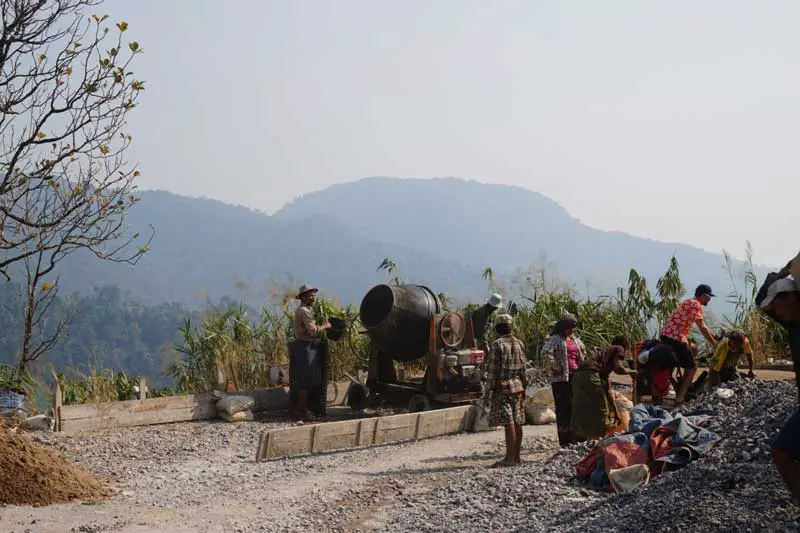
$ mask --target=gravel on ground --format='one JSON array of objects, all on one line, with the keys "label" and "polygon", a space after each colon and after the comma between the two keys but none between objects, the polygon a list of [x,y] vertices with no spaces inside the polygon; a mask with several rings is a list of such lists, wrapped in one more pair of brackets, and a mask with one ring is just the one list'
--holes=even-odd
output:
[{"label": "gravel on ground", "polygon": [[797,391],[793,382],[744,380],[731,386],[735,396],[725,400],[713,393],[688,404],[682,411],[707,410],[718,414],[708,425],[723,438],[711,454],[678,471],[655,477],[648,486],[620,495],[587,487],[575,477],[575,464],[588,450],[587,443],[559,450],[553,426],[525,426],[522,466],[500,469],[487,468],[503,453],[503,431],[458,435],[407,443],[255,463],[253,459],[260,431],[289,425],[285,420],[268,419],[249,423],[200,422],[124,429],[77,436],[37,433],[35,439],[59,449],[93,474],[111,481],[117,492],[111,500],[89,505],[74,503],[40,508],[0,507],[0,530],[17,532],[112,531],[127,533],[150,531],[246,532],[345,531],[441,532],[516,531],[616,532],[641,531],[800,531],[800,510],[792,504],[769,458],[770,441],[797,405]]}]

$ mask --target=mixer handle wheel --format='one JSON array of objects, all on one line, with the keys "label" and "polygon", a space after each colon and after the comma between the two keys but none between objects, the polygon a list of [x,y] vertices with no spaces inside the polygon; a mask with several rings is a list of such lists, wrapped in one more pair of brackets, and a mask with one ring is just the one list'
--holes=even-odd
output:
[{"label": "mixer handle wheel", "polygon": [[458,313],[447,313],[441,320],[439,326],[439,332],[442,343],[449,348],[456,348],[464,339],[466,331],[466,321],[462,315]]}]

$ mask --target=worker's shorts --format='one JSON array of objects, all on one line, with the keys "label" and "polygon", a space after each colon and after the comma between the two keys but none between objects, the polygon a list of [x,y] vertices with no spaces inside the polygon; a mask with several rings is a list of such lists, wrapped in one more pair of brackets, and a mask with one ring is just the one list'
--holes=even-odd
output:
[{"label": "worker's shorts", "polygon": [[523,406],[523,393],[500,393],[496,392],[491,395],[489,421],[490,426],[511,426],[509,425],[521,426],[525,424],[525,414]]},{"label": "worker's shorts", "polygon": [[661,343],[671,348],[675,353],[679,366],[687,370],[694,369],[696,366],[693,354],[688,344],[683,342],[678,341],[662,335],[660,338]]},{"label": "worker's shorts", "polygon": [[772,447],[790,453],[796,459],[800,459],[800,410],[797,410],[787,421],[773,442]]}]

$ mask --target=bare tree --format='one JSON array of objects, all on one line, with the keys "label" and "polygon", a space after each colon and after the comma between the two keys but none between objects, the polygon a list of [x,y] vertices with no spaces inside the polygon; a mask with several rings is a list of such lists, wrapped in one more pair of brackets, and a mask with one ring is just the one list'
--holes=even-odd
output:
[{"label": "bare tree", "polygon": [[51,265],[45,263],[46,253],[40,253],[25,258],[25,284],[20,286],[19,295],[24,310],[23,331],[23,343],[17,358],[20,370],[25,370],[29,364],[47,352],[67,333],[67,329],[75,315],[75,310],[58,306],[59,301],[57,297],[59,280],[57,276],[51,281],[46,278],[53,269]]},{"label": "bare tree", "polygon": [[[122,157],[133,139],[125,130],[127,116],[145,85],[129,71],[133,58],[142,52],[137,42],[124,39],[128,26],[124,21],[110,27],[107,17],[86,13],[103,0],[0,0],[2,27],[0,35],[0,271],[9,281],[23,263],[27,273],[26,330],[34,328],[54,297],[53,288],[43,290],[38,283],[53,272],[60,261],[80,249],[104,260],[134,264],[146,252],[154,232],[153,227],[143,240],[138,233],[130,235],[126,223],[127,210],[137,202],[135,180],[140,172]],[[31,331],[25,331],[25,338],[30,341]],[[22,355],[30,361],[32,352]]]}]

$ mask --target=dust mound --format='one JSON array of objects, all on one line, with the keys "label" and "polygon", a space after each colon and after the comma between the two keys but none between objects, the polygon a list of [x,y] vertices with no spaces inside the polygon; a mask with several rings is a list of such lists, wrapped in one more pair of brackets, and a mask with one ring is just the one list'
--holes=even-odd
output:
[{"label": "dust mound", "polygon": [[0,426],[0,504],[41,506],[77,500],[90,501],[104,498],[110,495],[107,487],[88,473],[70,462],[59,454],[35,443],[21,435],[13,433]]}]

